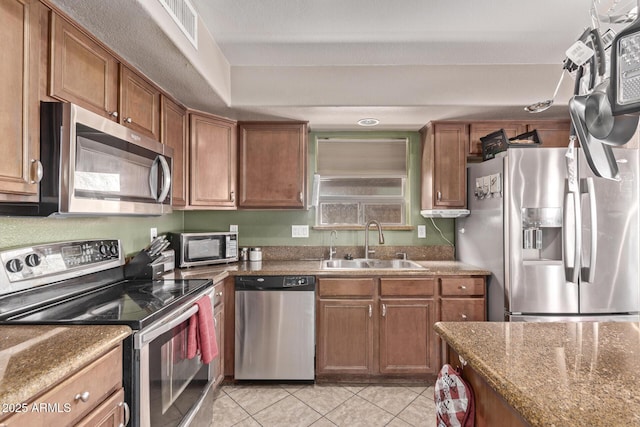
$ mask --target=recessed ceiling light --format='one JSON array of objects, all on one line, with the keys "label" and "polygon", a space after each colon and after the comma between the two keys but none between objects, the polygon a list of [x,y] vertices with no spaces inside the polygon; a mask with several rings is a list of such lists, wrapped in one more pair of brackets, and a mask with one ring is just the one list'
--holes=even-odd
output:
[{"label": "recessed ceiling light", "polygon": [[378,125],[380,121],[378,119],[372,118],[364,118],[357,121],[357,124],[361,126],[374,126]]}]

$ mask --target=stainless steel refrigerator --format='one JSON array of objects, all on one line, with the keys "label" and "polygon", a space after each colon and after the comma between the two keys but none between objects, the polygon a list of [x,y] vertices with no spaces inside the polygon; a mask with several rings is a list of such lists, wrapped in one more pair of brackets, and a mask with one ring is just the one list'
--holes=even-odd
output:
[{"label": "stainless steel refrigerator", "polygon": [[576,179],[568,180],[566,148],[511,148],[492,160],[468,165],[468,205],[471,215],[456,220],[456,253],[459,260],[492,271],[488,284],[488,318],[493,321],[614,320],[640,320],[640,248],[638,198],[640,190],[639,177],[639,150],[620,148],[614,150],[620,173],[621,181],[614,181],[596,177],[591,171],[581,150],[575,149]]}]

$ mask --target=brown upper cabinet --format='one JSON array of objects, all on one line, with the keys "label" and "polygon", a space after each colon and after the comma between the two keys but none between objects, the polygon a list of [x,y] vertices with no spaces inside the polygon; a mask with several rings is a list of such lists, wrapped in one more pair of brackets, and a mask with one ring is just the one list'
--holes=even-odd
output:
[{"label": "brown upper cabinet", "polygon": [[466,208],[466,155],[469,142],[468,124],[459,123],[433,122],[422,128],[421,133],[423,141],[421,206],[422,210],[439,209]]},{"label": "brown upper cabinet", "polygon": [[120,98],[119,96],[120,123],[138,132],[144,133],[159,141],[160,138],[160,91],[154,86],[146,80],[125,66],[120,63]]},{"label": "brown upper cabinet", "polygon": [[470,140],[468,154],[471,157],[482,157],[482,147],[480,138],[503,128],[508,138],[512,138],[523,133],[536,130],[542,143],[542,147],[566,147],[569,141],[570,127],[570,120],[540,120],[536,121],[519,122],[515,121],[493,121],[473,122],[469,123]]},{"label": "brown upper cabinet", "polygon": [[236,122],[204,113],[190,113],[190,181],[189,185],[190,191],[189,207],[195,208],[236,209],[237,151],[237,129]]},{"label": "brown upper cabinet", "polygon": [[3,41],[4,58],[0,63],[0,112],[0,135],[0,146],[0,200],[25,201],[36,201],[38,192],[39,148],[39,118],[38,103],[39,75],[38,71],[40,50],[40,2],[29,0],[3,0],[0,4],[0,14],[3,18],[0,28],[0,37]]},{"label": "brown upper cabinet", "polygon": [[119,62],[110,52],[79,28],[56,13],[52,13],[50,44],[51,48],[50,67],[50,85],[49,96],[74,103],[120,123],[134,130],[145,134],[157,140],[160,140],[160,91],[150,82]]},{"label": "brown upper cabinet", "polygon": [[71,102],[117,121],[119,116],[118,109],[118,62],[115,57],[77,27],[57,14],[52,12],[50,43],[51,50],[50,63],[50,82],[49,95],[59,99]]},{"label": "brown upper cabinet", "polygon": [[187,112],[185,108],[165,96],[161,96],[161,142],[173,148],[172,170],[172,206],[179,208],[187,206],[188,188],[188,180],[186,176],[188,169],[188,144],[187,142],[188,134]]},{"label": "brown upper cabinet", "polygon": [[240,145],[239,154],[239,193],[238,207],[243,208],[304,208],[306,204],[307,122],[244,122],[239,124],[239,141]]}]

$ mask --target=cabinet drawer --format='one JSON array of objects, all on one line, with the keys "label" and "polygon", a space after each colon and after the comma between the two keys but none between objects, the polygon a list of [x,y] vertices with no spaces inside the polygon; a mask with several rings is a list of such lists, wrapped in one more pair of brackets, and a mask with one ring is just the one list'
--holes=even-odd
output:
[{"label": "cabinet drawer", "polygon": [[473,277],[458,277],[454,278],[441,278],[441,294],[449,296],[483,296],[485,293],[485,282],[483,278]]},{"label": "cabinet drawer", "polygon": [[441,321],[485,321],[485,298],[467,298],[451,299],[443,298],[441,302]]},{"label": "cabinet drawer", "polygon": [[219,305],[224,303],[224,283],[225,282],[221,281],[214,286],[213,299],[213,307],[217,308]]},{"label": "cabinet drawer", "polygon": [[380,281],[380,296],[430,296],[434,295],[435,283],[435,279],[413,278],[395,278],[391,279],[387,278],[382,278]]},{"label": "cabinet drawer", "polygon": [[[115,391],[122,387],[122,347],[117,347],[110,351],[32,401],[28,403],[29,411],[17,413],[2,422],[6,427],[17,426],[44,426],[51,427],[71,425],[81,418],[87,415]],[[79,398],[83,393],[86,397],[86,402]],[[32,405],[36,405],[38,411],[32,411]]]},{"label": "cabinet drawer", "polygon": [[122,388],[115,392],[97,408],[79,422],[75,427],[103,427],[122,426],[127,425],[130,417],[129,409],[125,407],[126,403],[124,401],[124,389]]},{"label": "cabinet drawer", "polygon": [[334,296],[341,297],[372,297],[374,292],[374,279],[370,278],[319,278],[318,293],[320,297],[330,297]]}]

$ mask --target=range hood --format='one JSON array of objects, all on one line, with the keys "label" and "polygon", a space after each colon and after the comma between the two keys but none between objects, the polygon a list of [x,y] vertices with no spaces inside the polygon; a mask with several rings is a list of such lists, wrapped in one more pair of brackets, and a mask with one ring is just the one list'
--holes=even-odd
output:
[{"label": "range hood", "polygon": [[426,210],[421,210],[420,213],[422,217],[427,218],[456,218],[468,216],[470,213],[470,211],[466,209],[430,209]]}]

